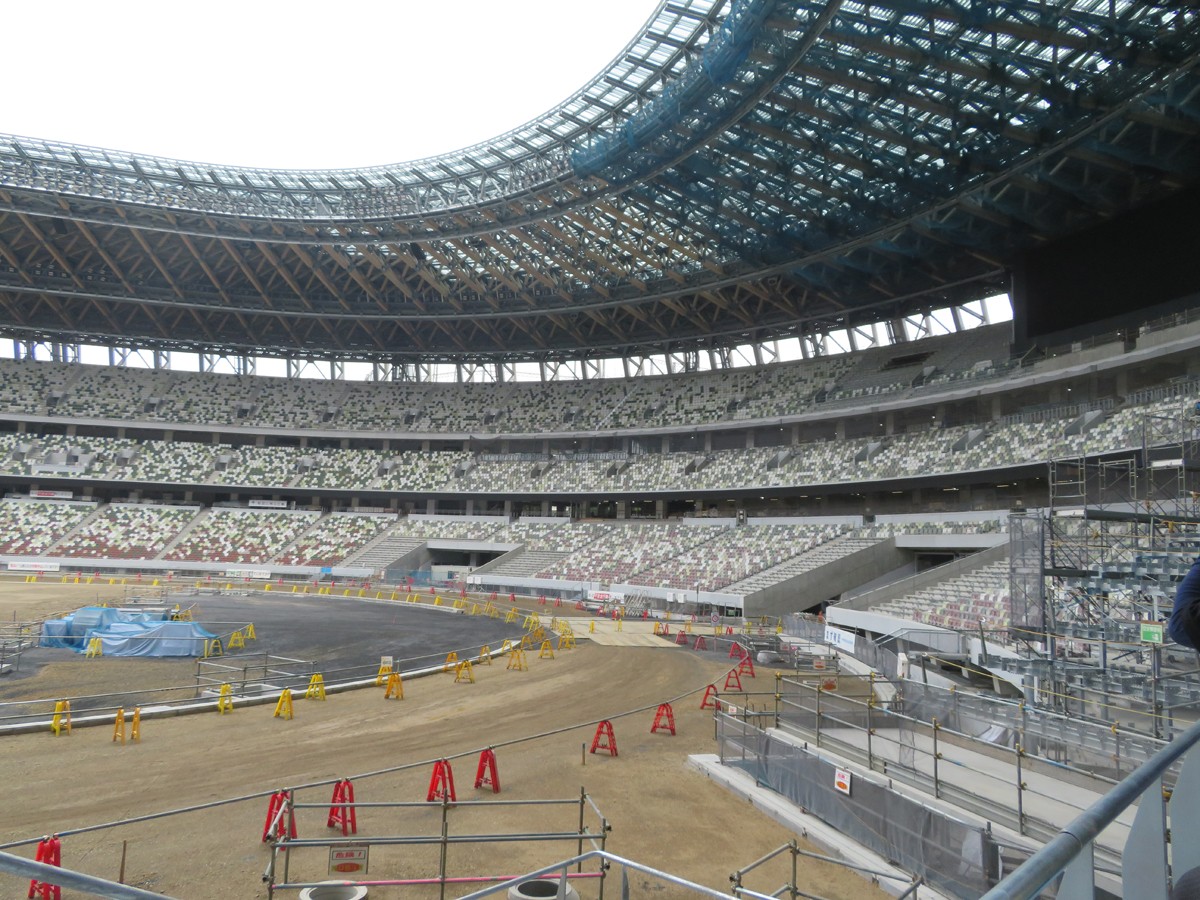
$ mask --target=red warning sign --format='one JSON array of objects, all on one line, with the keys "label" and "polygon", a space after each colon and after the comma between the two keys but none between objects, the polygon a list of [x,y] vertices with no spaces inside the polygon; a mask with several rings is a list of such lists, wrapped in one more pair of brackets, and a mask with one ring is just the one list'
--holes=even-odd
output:
[{"label": "red warning sign", "polygon": [[852,773],[838,767],[835,771],[835,776],[834,781],[835,787],[838,791],[847,795],[851,794]]}]

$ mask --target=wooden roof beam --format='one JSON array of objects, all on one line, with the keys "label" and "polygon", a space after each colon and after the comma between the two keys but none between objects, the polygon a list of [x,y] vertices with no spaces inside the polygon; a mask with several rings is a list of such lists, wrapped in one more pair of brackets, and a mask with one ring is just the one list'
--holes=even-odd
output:
[{"label": "wooden roof beam", "polygon": [[292,274],[282,263],[278,256],[273,251],[268,243],[255,241],[255,245],[272,266],[274,270],[292,290],[301,301],[307,310],[313,311],[313,307],[306,293]]},{"label": "wooden roof beam", "polygon": [[[322,270],[307,249],[299,245],[292,244],[288,246],[296,256],[309,267],[316,279],[331,293],[342,308],[348,312],[350,308],[340,287],[333,283],[332,279]],[[329,321],[329,317],[323,316],[318,319],[337,344],[341,341]],[[375,329],[363,329],[381,350],[385,348]]]},{"label": "wooden roof beam", "polygon": [[17,216],[28,232],[45,251],[49,253],[62,270],[68,275],[75,286],[81,290],[85,288],[82,280],[75,272],[73,267],[62,252],[50,241],[44,236],[40,230],[26,214],[18,212]]}]

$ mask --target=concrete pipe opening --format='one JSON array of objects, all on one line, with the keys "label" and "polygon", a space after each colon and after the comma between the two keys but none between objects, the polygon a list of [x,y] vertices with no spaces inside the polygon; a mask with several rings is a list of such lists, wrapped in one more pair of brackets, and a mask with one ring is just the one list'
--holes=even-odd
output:
[{"label": "concrete pipe opening", "polygon": [[[558,896],[559,886],[559,879],[532,879],[516,884],[508,890],[508,900],[552,900]],[[579,893],[567,883],[564,896],[569,900],[579,900]]]},{"label": "concrete pipe opening", "polygon": [[302,889],[299,894],[299,900],[365,900],[368,896],[368,889],[364,886],[347,885],[339,882],[332,882]]}]

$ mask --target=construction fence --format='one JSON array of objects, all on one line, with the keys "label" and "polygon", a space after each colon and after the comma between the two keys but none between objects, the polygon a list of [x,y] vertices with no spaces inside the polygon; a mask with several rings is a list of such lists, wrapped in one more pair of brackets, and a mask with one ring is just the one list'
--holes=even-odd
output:
[{"label": "construction fence", "polygon": [[997,880],[1000,870],[1000,850],[985,828],[965,822],[890,789],[887,778],[873,779],[845,772],[838,763],[801,744],[789,742],[736,717],[717,714],[717,741],[722,764],[743,770],[760,785],[768,787],[842,833],[952,896],[980,896]]}]

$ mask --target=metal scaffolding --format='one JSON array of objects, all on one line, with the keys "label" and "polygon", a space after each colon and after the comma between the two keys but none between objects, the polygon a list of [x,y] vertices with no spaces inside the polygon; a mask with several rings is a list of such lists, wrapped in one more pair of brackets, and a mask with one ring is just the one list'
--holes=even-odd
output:
[{"label": "metal scaffolding", "polygon": [[1011,516],[1009,527],[1013,639],[1029,646],[1033,669],[1053,707],[1084,710],[1092,696],[1093,715],[1106,719],[1119,694],[1153,717],[1152,733],[1169,729],[1176,708],[1196,705],[1191,688],[1195,681],[1194,658],[1163,647],[1163,623],[1170,610],[1176,586],[1200,550],[1197,479],[1200,468],[1200,418],[1181,400],[1177,413],[1148,412],[1141,421],[1135,446],[1126,453],[1091,457],[1085,451],[1049,462],[1049,506],[1042,514]]}]

